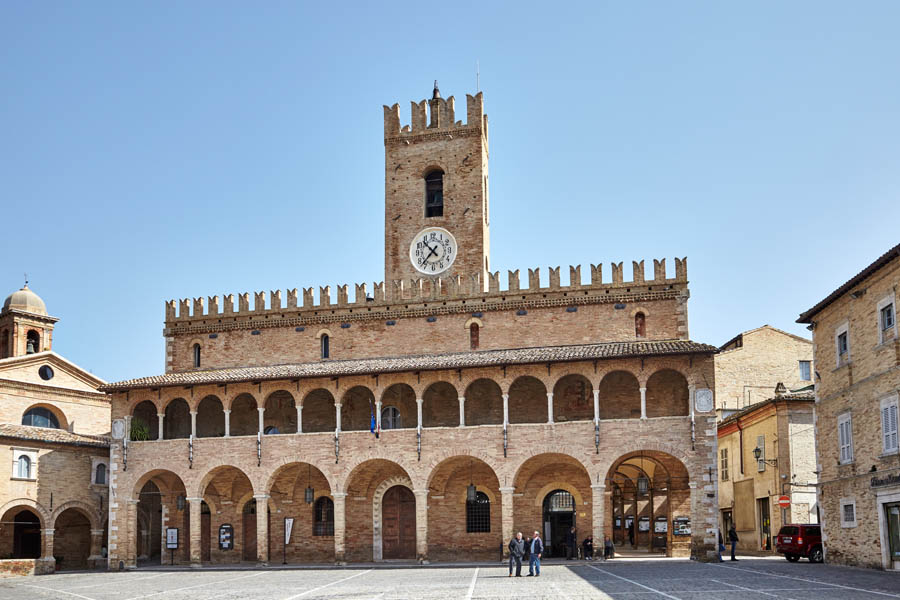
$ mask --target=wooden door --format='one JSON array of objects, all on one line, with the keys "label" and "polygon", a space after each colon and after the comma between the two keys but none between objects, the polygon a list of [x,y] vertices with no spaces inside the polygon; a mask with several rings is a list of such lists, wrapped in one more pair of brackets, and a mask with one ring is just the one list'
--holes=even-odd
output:
[{"label": "wooden door", "polygon": [[415,498],[412,492],[404,486],[394,486],[385,493],[382,504],[382,531],[383,559],[398,559],[415,558],[416,527],[415,520]]},{"label": "wooden door", "polygon": [[257,533],[256,516],[255,512],[247,512],[243,514],[243,545],[242,558],[246,561],[257,561]]}]

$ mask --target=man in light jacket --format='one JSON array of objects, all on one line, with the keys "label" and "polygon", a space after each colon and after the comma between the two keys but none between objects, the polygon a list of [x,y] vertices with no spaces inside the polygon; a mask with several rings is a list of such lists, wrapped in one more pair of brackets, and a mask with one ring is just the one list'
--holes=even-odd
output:
[{"label": "man in light jacket", "polygon": [[528,576],[540,576],[540,559],[544,549],[543,543],[540,537],[540,532],[535,531],[534,536],[531,542],[529,564],[529,571]]},{"label": "man in light jacket", "polygon": [[521,532],[518,532],[514,538],[510,541],[508,546],[509,550],[509,577],[513,577],[513,565],[515,564],[515,577],[521,577],[522,559],[525,552],[525,541]]}]

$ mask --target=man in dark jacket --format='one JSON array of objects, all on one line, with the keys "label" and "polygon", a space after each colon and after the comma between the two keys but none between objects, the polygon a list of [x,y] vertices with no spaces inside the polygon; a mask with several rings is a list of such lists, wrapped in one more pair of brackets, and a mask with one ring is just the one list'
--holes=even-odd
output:
[{"label": "man in dark jacket", "polygon": [[508,546],[510,555],[509,562],[509,576],[513,577],[513,565],[515,564],[515,577],[521,577],[522,559],[525,552],[525,543],[522,532],[518,532],[514,538],[510,541]]},{"label": "man in dark jacket", "polygon": [[565,541],[566,545],[566,560],[572,560],[573,558],[577,558],[577,541],[576,528],[572,526],[570,530],[566,535]]},{"label": "man in dark jacket", "polygon": [[588,535],[582,542],[583,554],[585,560],[593,560],[593,540],[592,535]]},{"label": "man in dark jacket", "polygon": [[540,537],[540,532],[535,531],[530,547],[529,568],[529,572],[528,576],[540,576],[540,559],[545,547]]},{"label": "man in dark jacket", "polygon": [[735,526],[736,525],[732,524],[728,531],[728,538],[731,545],[731,561],[736,561],[739,560],[735,557],[736,545],[739,540],[736,530]]}]

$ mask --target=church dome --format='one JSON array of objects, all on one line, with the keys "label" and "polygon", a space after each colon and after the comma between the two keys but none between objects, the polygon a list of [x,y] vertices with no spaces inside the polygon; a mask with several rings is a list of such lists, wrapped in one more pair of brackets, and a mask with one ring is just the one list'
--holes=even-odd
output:
[{"label": "church dome", "polygon": [[9,310],[17,310],[42,315],[48,314],[43,300],[29,288],[28,289],[27,284],[21,289],[14,292],[9,296],[5,300],[2,311],[6,312]]}]

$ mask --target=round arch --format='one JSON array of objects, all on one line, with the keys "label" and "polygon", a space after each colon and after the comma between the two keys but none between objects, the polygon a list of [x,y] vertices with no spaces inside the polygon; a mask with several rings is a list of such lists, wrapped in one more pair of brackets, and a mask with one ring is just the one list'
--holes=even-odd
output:
[{"label": "round arch", "polygon": [[605,374],[598,386],[599,391],[600,419],[624,419],[641,417],[641,405],[640,384],[636,376],[628,370],[616,370]]},{"label": "round arch", "polygon": [[502,389],[496,381],[488,378],[480,378],[469,383],[464,394],[466,399],[465,406],[465,418],[467,426],[472,425],[503,424],[503,410]]},{"label": "round arch", "polygon": [[553,415],[554,421],[593,420],[593,387],[591,381],[582,374],[570,373],[559,378],[553,386]]},{"label": "round arch", "polygon": [[509,388],[509,421],[514,424],[527,423],[547,423],[547,388],[543,381],[531,375],[522,375],[513,380]]},{"label": "round arch", "polygon": [[336,428],[335,398],[330,391],[322,387],[318,387],[309,391],[304,395],[302,405],[302,431],[311,433],[320,432],[333,432]]},{"label": "round arch", "polygon": [[647,417],[676,416],[689,416],[689,389],[686,377],[679,371],[669,368],[657,370],[648,378],[646,387],[647,407]]},{"label": "round arch", "polygon": [[91,529],[101,529],[103,526],[100,517],[97,513],[95,508],[81,501],[74,500],[63,503],[53,510],[51,520],[51,528],[55,528],[57,520],[61,514],[67,510],[71,509],[82,514],[87,519],[90,524]]},{"label": "round arch", "polygon": [[422,393],[423,403],[423,426],[427,428],[434,427],[455,427],[459,425],[459,397],[456,387],[447,381],[442,380],[430,383]]},{"label": "round arch", "polygon": [[40,408],[47,410],[56,418],[59,425],[59,429],[69,431],[69,424],[65,414],[59,407],[49,403],[35,403],[22,412],[22,418],[24,419],[25,415],[33,409]]}]

